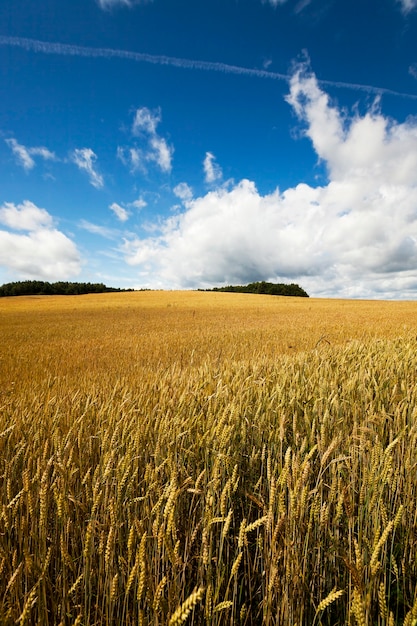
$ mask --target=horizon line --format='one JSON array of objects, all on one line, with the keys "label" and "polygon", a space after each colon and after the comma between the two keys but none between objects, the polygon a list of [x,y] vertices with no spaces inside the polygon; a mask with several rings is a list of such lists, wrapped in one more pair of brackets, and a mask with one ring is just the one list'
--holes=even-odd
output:
[{"label": "horizon line", "polygon": [[[158,65],[162,65],[177,67],[185,69],[193,69],[239,75],[243,75],[289,82],[292,76],[287,74],[233,65],[224,63],[180,58],[164,55],[153,55],[145,53],[109,48],[96,48],[53,42],[48,42],[29,38],[6,36],[0,35],[0,45],[20,48],[37,53],[84,57],[89,58],[118,58]],[[410,99],[417,100],[417,94],[411,94],[397,91],[386,88],[369,85],[322,79],[316,77],[318,84],[327,86],[371,93],[378,95],[388,95]]]}]

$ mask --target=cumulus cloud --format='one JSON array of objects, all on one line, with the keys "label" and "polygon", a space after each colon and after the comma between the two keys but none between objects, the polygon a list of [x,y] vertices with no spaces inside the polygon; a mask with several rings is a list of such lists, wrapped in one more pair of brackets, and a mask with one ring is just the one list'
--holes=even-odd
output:
[{"label": "cumulus cloud", "polygon": [[204,157],[203,165],[205,176],[205,181],[208,183],[214,183],[222,178],[222,171],[220,167],[216,162],[215,157],[211,152],[206,152],[205,159]]},{"label": "cumulus cloud", "polygon": [[[163,281],[174,286],[192,287],[259,279],[275,274],[279,266],[280,273],[294,277],[305,270],[305,250],[311,246],[307,231],[301,239],[293,240],[291,228],[283,211],[278,210],[280,202],[289,203],[292,199],[281,199],[278,192],[265,196],[259,194],[254,183],[244,179],[231,190],[218,189],[190,202],[186,212],[168,219],[163,226],[163,231],[159,236],[146,240],[132,240],[124,243],[128,261],[134,265],[148,265],[151,269],[150,278],[156,267]],[[314,203],[314,197],[306,186],[297,193],[304,196],[307,203]],[[315,267],[323,267],[326,262],[318,260]],[[288,255],[288,245],[292,246],[292,254]]]},{"label": "cumulus cloud", "polygon": [[394,184],[416,184],[417,162],[417,127],[415,119],[401,124],[382,116],[377,100],[364,116],[355,115],[349,119],[345,119],[337,107],[332,105],[327,94],[320,89],[314,75],[306,73],[304,67],[300,67],[290,81],[290,93],[287,100],[299,118],[307,123],[305,134],[309,137],[319,158],[327,164],[331,181],[348,181],[360,195],[366,182],[374,189],[376,185],[389,181]]},{"label": "cumulus cloud", "polygon": [[84,148],[80,149],[75,149],[71,154],[71,159],[80,170],[86,172],[90,180],[91,185],[98,189],[102,188],[104,185],[104,180],[102,175],[96,170],[95,165],[97,158],[96,154],[90,148]]},{"label": "cumulus cloud", "polygon": [[172,168],[172,158],[174,150],[172,146],[168,145],[166,139],[160,136],[157,131],[157,127],[161,120],[161,110],[152,111],[145,106],[136,110],[132,126],[132,134],[137,140],[141,142],[140,147],[136,144],[132,147],[118,147],[117,156],[125,165],[129,167],[132,173],[139,171],[146,173],[148,163],[155,163],[161,171],[168,174]]},{"label": "cumulus cloud", "polygon": [[45,209],[39,208],[34,204],[28,201],[24,201],[21,205],[14,205],[16,204],[5,202],[0,208],[0,223],[14,230],[23,230],[32,231],[44,228],[51,228],[53,221],[51,216]]},{"label": "cumulus cloud", "polygon": [[19,165],[21,165],[27,172],[35,167],[35,163],[34,156],[38,156],[46,160],[55,160],[56,158],[55,154],[43,146],[37,147],[32,147],[28,148],[23,145],[18,143],[16,139],[10,138],[5,140],[6,143],[10,148],[15,156]]},{"label": "cumulus cloud", "polygon": [[315,187],[302,183],[292,188],[261,195],[253,181],[243,180],[228,189],[220,187],[189,201],[184,212],[166,219],[158,233],[148,239],[132,238],[123,243],[127,262],[138,267],[141,281],[173,287],[199,287],[262,280],[297,281],[313,295],[337,295],[347,297],[363,297],[377,294],[381,297],[410,297],[411,289],[416,287],[417,255],[417,122],[413,118],[401,124],[383,115],[376,101],[365,114],[342,112],[319,86],[314,75],[301,65],[292,76],[288,101],[319,158],[327,167],[328,184]]},{"label": "cumulus cloud", "polygon": [[[25,201],[21,204],[5,203],[0,207],[0,224],[9,230],[0,228],[0,265],[6,268],[20,278],[36,278],[48,280],[66,279],[79,274],[81,267],[81,259],[76,246],[66,235],[54,227],[52,216],[44,209],[38,207],[30,201]],[[12,231],[28,231],[25,233]]]}]

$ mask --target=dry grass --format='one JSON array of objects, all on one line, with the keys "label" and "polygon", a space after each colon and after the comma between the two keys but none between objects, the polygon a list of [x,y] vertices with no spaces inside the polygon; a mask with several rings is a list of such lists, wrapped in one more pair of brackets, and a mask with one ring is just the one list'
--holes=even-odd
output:
[{"label": "dry grass", "polygon": [[207,293],[146,292],[72,297],[0,299],[0,498],[0,624],[118,624],[277,624],[367,624],[412,626],[417,621],[417,304],[409,303],[355,302]]}]

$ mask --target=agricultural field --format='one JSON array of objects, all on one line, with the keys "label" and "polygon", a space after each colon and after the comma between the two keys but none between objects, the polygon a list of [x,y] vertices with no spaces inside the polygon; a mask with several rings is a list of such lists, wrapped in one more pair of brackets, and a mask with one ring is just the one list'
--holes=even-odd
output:
[{"label": "agricultural field", "polygon": [[0,625],[132,625],[310,625],[407,626],[417,625],[417,303],[328,300],[207,292],[136,292],[87,295],[5,298],[0,300]]}]

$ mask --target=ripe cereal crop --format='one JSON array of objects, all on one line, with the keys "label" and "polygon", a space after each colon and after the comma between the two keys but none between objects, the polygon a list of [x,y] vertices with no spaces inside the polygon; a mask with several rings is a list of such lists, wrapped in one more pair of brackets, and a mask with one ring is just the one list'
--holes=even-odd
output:
[{"label": "ripe cereal crop", "polygon": [[25,297],[0,299],[0,624],[69,625],[217,625],[413,625],[417,624],[417,303],[406,302],[346,301],[205,292],[133,292],[77,296]]}]

